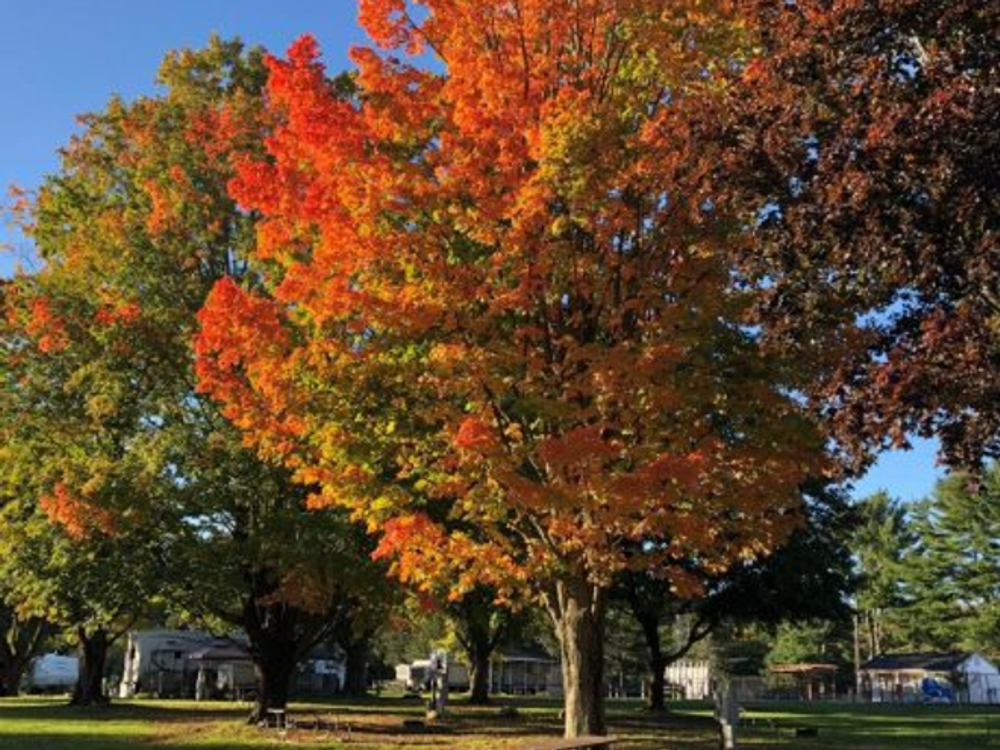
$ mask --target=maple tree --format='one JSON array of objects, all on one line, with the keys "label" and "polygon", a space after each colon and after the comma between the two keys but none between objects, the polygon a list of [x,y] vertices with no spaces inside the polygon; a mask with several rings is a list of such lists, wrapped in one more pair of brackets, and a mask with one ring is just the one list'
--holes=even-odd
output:
[{"label": "maple tree", "polygon": [[[358,69],[351,90],[335,91],[308,36],[295,43],[286,60],[269,59],[268,103],[276,124],[266,143],[268,157],[246,158],[229,188],[245,209],[262,213],[254,256],[263,287],[221,281],[206,302],[198,344],[200,382],[263,455],[293,466],[299,481],[316,487],[313,504],[347,506],[381,538],[377,555],[393,561],[396,573],[420,590],[450,579],[455,598],[482,582],[496,587],[500,598],[526,587],[545,603],[561,644],[567,736],[603,732],[603,621],[611,579],[626,565],[656,569],[682,595],[697,595],[699,585],[678,560],[716,571],[769,553],[800,523],[798,487],[807,474],[820,471],[821,444],[790,391],[784,362],[765,355],[744,320],[748,301],[736,286],[723,247],[733,232],[733,221],[713,206],[688,118],[719,92],[718,66],[741,49],[742,26],[729,3],[584,0],[449,3],[364,0],[359,15],[377,47],[352,50]],[[419,64],[425,50],[438,55],[444,70]],[[643,555],[627,555],[628,542],[651,540]]]},{"label": "maple tree", "polygon": [[[159,72],[163,93],[129,102],[113,99],[105,110],[81,117],[81,131],[63,151],[61,165],[22,206],[22,219],[44,265],[36,274],[22,274],[6,285],[0,367],[6,388],[1,427],[7,440],[1,463],[9,512],[24,520],[8,526],[33,534],[30,543],[10,547],[33,555],[52,550],[31,580],[82,581],[95,555],[104,561],[92,587],[79,585],[73,601],[86,594],[96,605],[119,588],[144,583],[139,596],[100,609],[98,619],[71,611],[61,619],[68,627],[91,622],[124,626],[154,596],[193,619],[221,621],[245,630],[260,680],[253,720],[286,703],[291,675],[304,653],[337,625],[352,581],[369,578],[381,569],[369,559],[370,543],[336,508],[313,512],[306,507],[307,490],[291,482],[288,469],[266,463],[242,445],[242,437],[195,388],[192,342],[197,312],[217,279],[247,276],[247,252],[255,241],[254,216],[238,210],[226,190],[235,157],[256,150],[268,125],[262,116],[262,52],[215,38],[204,50],[170,53]],[[141,552],[158,564],[150,578],[143,574]]]},{"label": "maple tree", "polygon": [[806,389],[859,470],[883,447],[907,447],[909,434],[940,437],[945,461],[954,466],[975,466],[1000,452],[998,297],[1000,210],[996,178],[1000,170],[999,6],[975,1],[892,0],[885,2],[806,0],[755,0],[743,4],[756,53],[718,109],[705,137],[724,146],[717,165],[736,205],[756,224],[755,241],[738,258],[751,284],[758,286],[760,319],[772,341],[816,362],[816,378]]},{"label": "maple tree", "polygon": [[[106,457],[121,445],[114,430],[93,429],[93,419],[68,386],[70,374],[85,364],[70,357],[65,322],[54,314],[50,295],[43,297],[36,279],[21,277],[4,286],[4,316],[0,322],[0,372],[4,394],[0,409],[0,564],[4,600],[19,618],[46,620],[68,631],[80,654],[80,674],[71,700],[79,705],[106,702],[102,681],[108,648],[124,634],[158,592],[164,573],[159,520],[151,508],[113,517],[97,500],[113,491],[121,475],[137,468],[136,462],[123,460],[115,467]],[[39,299],[45,299],[44,331],[34,326]],[[70,485],[82,487],[83,493],[70,489]],[[96,502],[85,502],[83,491]]]}]

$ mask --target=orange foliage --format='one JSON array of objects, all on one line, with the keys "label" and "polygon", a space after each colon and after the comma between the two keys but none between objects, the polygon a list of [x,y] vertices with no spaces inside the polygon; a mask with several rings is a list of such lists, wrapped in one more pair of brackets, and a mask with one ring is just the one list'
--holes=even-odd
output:
[{"label": "orange foliage", "polygon": [[200,333],[196,341],[197,369],[200,390],[210,392],[226,404],[224,414],[248,434],[248,439],[280,455],[287,454],[294,440],[303,430],[302,421],[292,408],[285,373],[289,341],[282,325],[280,309],[272,301],[248,294],[229,278],[214,287],[199,317]]},{"label": "orange foliage", "polygon": [[[243,159],[229,189],[244,208],[262,213],[257,252],[273,298],[253,296],[224,281],[208,301],[198,343],[200,386],[218,398],[252,444],[301,468],[299,478],[320,484],[321,504],[335,497],[382,534],[378,556],[395,559],[397,573],[421,588],[446,579],[460,590],[476,578],[543,585],[560,571],[579,570],[600,586],[629,563],[626,548],[656,538],[667,552],[652,563],[682,591],[694,592],[679,559],[718,569],[775,548],[798,523],[798,484],[821,467],[821,446],[794,400],[783,393],[777,368],[740,329],[745,309],[720,246],[733,223],[710,208],[712,165],[705,162],[687,119],[702,113],[718,85],[712,67],[740,43],[741,25],[728,1],[606,0],[424,0],[418,20],[401,0],[363,0],[359,15],[376,45],[395,54],[355,48],[357,97],[334,95],[311,37],[296,41],[285,60],[271,59],[268,93],[275,129],[267,141],[268,159]],[[431,49],[446,65],[438,74],[404,55]]]},{"label": "orange foliage", "polygon": [[112,513],[106,509],[96,506],[78,498],[62,483],[56,483],[51,494],[43,495],[39,500],[39,505],[50,521],[62,526],[70,537],[76,539],[84,539],[97,532],[110,535],[115,533],[116,528],[115,519]]},{"label": "orange foliage", "polygon": [[38,297],[31,303],[30,318],[26,327],[27,333],[36,339],[39,350],[45,353],[57,353],[67,348],[70,342],[69,336],[63,319],[52,309],[52,305],[49,299],[45,297]]}]

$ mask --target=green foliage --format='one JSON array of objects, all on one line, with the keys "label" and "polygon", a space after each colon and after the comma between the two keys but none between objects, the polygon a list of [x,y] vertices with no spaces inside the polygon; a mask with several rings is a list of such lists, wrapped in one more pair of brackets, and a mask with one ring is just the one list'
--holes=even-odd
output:
[{"label": "green foliage", "polygon": [[257,653],[268,643],[293,643],[287,658],[297,658],[342,616],[362,617],[361,601],[386,602],[382,571],[370,561],[368,539],[341,511],[308,509],[309,488],[292,483],[289,469],[269,465],[243,446],[242,438],[207,397],[196,392],[192,340],[198,325],[196,316],[214,283],[224,277],[254,278],[244,261],[254,240],[254,216],[238,209],[226,190],[237,160],[261,148],[264,69],[262,52],[213,38],[205,50],[170,53],[159,72],[163,94],[127,102],[114,98],[104,110],[82,117],[82,130],[64,150],[59,171],[47,178],[22,217],[45,265],[36,274],[20,276],[7,285],[0,372],[8,396],[0,407],[0,426],[5,442],[0,459],[0,498],[5,502],[0,552],[8,579],[17,582],[19,605],[73,626],[125,628],[151,604],[217,629],[245,628]]},{"label": "green foliage", "polygon": [[824,663],[849,664],[854,660],[851,651],[851,629],[849,620],[842,619],[837,621],[831,620],[813,620],[797,623],[783,623],[777,627],[766,658],[767,664]]},{"label": "green foliage", "polygon": [[980,651],[995,658],[1000,655],[1000,469],[994,464],[978,485],[970,475],[955,474],[940,482],[931,496],[915,506],[911,512],[915,542],[904,559],[905,620],[909,639],[916,647],[930,649]]},{"label": "green foliage", "polygon": [[864,648],[861,657],[865,660],[883,652],[890,652],[911,646],[905,632],[906,617],[899,608],[903,605],[903,578],[906,573],[904,558],[914,539],[906,508],[883,491],[864,499],[856,508],[859,521],[852,540],[858,578],[856,597],[856,608],[859,618],[859,636]]}]

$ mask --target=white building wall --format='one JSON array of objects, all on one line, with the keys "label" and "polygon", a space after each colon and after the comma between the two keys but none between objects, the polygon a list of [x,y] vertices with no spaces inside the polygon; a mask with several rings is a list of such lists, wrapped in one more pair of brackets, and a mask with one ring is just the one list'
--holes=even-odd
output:
[{"label": "white building wall", "polygon": [[709,662],[704,660],[682,660],[673,663],[666,668],[665,675],[667,685],[679,688],[684,698],[691,700],[699,700],[711,697],[711,682]]},{"label": "white building wall", "polygon": [[965,674],[965,699],[974,704],[988,704],[995,705],[1000,704],[1000,671],[994,664],[978,653],[974,653],[960,665],[960,670]]}]

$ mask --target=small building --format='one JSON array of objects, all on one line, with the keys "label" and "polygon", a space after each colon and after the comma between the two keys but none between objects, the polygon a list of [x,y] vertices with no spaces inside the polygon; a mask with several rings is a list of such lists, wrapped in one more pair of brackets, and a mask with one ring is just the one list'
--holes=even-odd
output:
[{"label": "small building", "polygon": [[910,653],[879,656],[862,665],[859,671],[860,689],[875,702],[949,702],[1000,705],[1000,669],[979,653],[947,652],[929,653]]},{"label": "small building", "polygon": [[194,673],[195,698],[199,700],[232,698],[241,699],[256,692],[257,686],[256,671],[248,650],[239,643],[219,643],[187,654],[183,667],[186,674]]},{"label": "small building", "polygon": [[708,660],[693,660],[683,659],[671,663],[665,669],[665,682],[668,695],[673,698],[688,700],[704,700],[712,697],[712,683],[711,666]]},{"label": "small building", "polygon": [[542,693],[562,695],[562,674],[559,660],[538,644],[525,644],[517,646],[509,646],[496,651],[490,661],[489,684],[491,693],[519,694],[524,695]]},{"label": "small building", "polygon": [[291,690],[294,695],[301,697],[313,697],[330,696],[338,694],[343,690],[346,682],[346,655],[339,646],[326,644],[313,648],[297,666],[293,679]]}]

